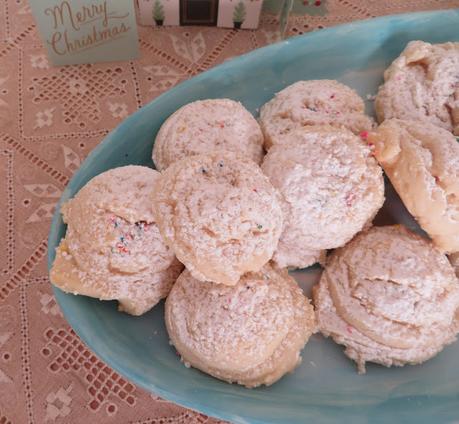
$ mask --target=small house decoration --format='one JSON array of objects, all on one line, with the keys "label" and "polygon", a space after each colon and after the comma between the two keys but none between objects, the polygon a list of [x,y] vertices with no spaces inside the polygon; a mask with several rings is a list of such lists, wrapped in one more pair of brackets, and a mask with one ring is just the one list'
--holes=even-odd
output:
[{"label": "small house decoration", "polygon": [[241,29],[253,29],[257,28],[263,0],[137,0],[139,15],[139,24],[147,26],[194,25],[205,25]]}]

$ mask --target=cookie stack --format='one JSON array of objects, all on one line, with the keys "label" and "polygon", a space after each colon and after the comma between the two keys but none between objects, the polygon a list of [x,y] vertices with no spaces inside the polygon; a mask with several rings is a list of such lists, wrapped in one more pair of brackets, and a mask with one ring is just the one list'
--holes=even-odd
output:
[{"label": "cookie stack", "polygon": [[[165,315],[166,325],[170,338],[186,365],[195,367],[218,378],[252,387],[262,384],[269,385],[297,366],[300,360],[300,351],[315,329],[315,320],[313,308],[296,283],[285,270],[278,269],[268,264],[276,249],[284,226],[281,196],[258,165],[250,157],[247,151],[254,151],[253,145],[241,145],[241,152],[234,153],[231,148],[225,150],[224,145],[235,141],[225,139],[225,131],[221,135],[214,129],[220,127],[237,138],[238,134],[247,134],[253,125],[253,117],[241,112],[234,115],[248,118],[234,121],[232,116],[226,117],[219,109],[231,102],[235,110],[244,108],[239,104],[225,99],[204,101],[186,106],[170,119],[181,118],[170,128],[183,130],[181,137],[187,139],[187,155],[171,164],[162,174],[156,185],[153,200],[153,210],[165,241],[173,250],[186,269],[177,280],[166,301]],[[207,153],[201,154],[195,135],[201,134],[200,128],[207,133],[208,140],[215,136],[214,148],[206,147]],[[177,145],[175,135],[159,142],[162,153],[175,150]],[[194,110],[205,106],[209,110],[215,105],[214,113],[207,116],[196,115]],[[257,136],[249,139],[262,150],[262,138]],[[158,157],[158,149],[154,147],[153,158]],[[167,120],[165,126],[172,125]]]},{"label": "cookie stack", "polygon": [[[220,379],[252,387],[271,384],[299,365],[301,349],[317,329],[346,347],[345,353],[356,362],[362,373],[368,360],[388,366],[424,362],[454,340],[459,330],[459,282],[445,253],[457,264],[459,255],[459,147],[452,133],[457,133],[459,120],[459,43],[436,45],[413,41],[385,73],[385,82],[375,99],[379,128],[364,112],[364,103],[354,90],[334,80],[300,81],[284,89],[261,108],[259,123],[240,103],[227,99],[202,100],[183,106],[166,120],[156,137],[152,157],[159,172],[140,166],[120,167],[97,176],[61,208],[68,232],[61,242],[50,274],[52,282],[65,291],[119,302],[121,310],[138,316],[166,297],[165,320],[170,339],[185,363]],[[417,235],[400,226],[372,227],[372,221],[384,202],[383,170],[430,240]],[[326,268],[313,292],[314,308],[287,270],[317,263]]]},{"label": "cookie stack", "polygon": [[430,44],[422,41],[412,41],[384,73],[385,82],[380,88],[375,100],[376,114],[381,125],[369,138],[376,157],[407,208],[430,238],[438,249],[448,254],[451,262],[459,275],[459,147],[456,139],[459,135],[459,43]]},{"label": "cookie stack", "polygon": [[331,254],[319,285],[314,290],[316,314],[321,332],[346,347],[345,353],[358,363],[359,372],[365,372],[365,362],[370,361],[388,366],[420,363],[432,357],[446,345],[454,341],[459,330],[459,283],[445,254],[451,254],[451,263],[457,261],[459,246],[459,144],[453,134],[459,135],[459,42],[434,45],[420,41],[412,41],[384,73],[385,82],[380,88],[375,100],[376,114],[380,125],[364,137],[376,158],[406,207],[429,237],[431,241],[413,234],[402,227],[375,227],[359,235],[347,245]]}]

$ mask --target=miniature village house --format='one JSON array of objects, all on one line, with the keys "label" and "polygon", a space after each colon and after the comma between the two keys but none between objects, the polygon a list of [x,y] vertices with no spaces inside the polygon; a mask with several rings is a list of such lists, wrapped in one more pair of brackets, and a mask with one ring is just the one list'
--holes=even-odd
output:
[{"label": "miniature village house", "polygon": [[252,29],[257,28],[263,0],[137,0],[139,11],[140,24],[150,26],[189,25],[204,25],[241,29]]}]

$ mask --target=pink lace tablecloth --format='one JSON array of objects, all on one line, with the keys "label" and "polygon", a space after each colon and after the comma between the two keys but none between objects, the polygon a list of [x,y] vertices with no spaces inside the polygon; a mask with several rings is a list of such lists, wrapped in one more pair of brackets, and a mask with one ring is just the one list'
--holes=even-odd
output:
[{"label": "pink lace tablecloth", "polygon": [[[140,59],[128,62],[55,68],[49,65],[26,0],[1,0],[0,8],[0,424],[15,423],[162,423],[212,423],[217,421],[177,406],[146,392],[125,380],[91,353],[68,326],[55,302],[47,276],[46,259],[48,229],[55,204],[72,174],[88,154],[106,134],[126,117],[167,89],[225,60],[277,40],[276,25],[269,17],[264,17],[257,31],[242,31],[200,27],[164,28],[140,28]],[[331,0],[319,2],[320,7],[314,15],[294,16],[289,21],[288,34],[293,35],[340,23],[382,15],[409,11],[459,7],[459,1],[434,0],[394,1]]]}]

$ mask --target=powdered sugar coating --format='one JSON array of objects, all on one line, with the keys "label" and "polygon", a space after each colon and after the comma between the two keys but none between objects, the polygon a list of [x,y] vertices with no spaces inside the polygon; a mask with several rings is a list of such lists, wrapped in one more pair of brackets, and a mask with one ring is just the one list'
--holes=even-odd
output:
[{"label": "powdered sugar coating", "polygon": [[257,271],[270,260],[278,242],[282,228],[283,219],[279,193],[273,188],[268,179],[254,162],[225,152],[215,152],[210,154],[192,156],[174,163],[163,173],[156,186],[153,204],[159,227],[164,239],[195,278],[203,281],[207,280],[230,285],[236,284],[242,274],[251,271]]},{"label": "powdered sugar coating", "polygon": [[260,272],[245,274],[236,285],[232,287],[195,280],[187,270],[181,274],[167,299],[165,315],[167,329],[173,344],[181,355],[184,362],[218,378],[252,387],[263,384],[270,385],[295,367],[300,362],[300,351],[315,329],[315,321],[313,309],[294,280],[284,271],[278,271],[267,265]]},{"label": "powdered sugar coating", "polygon": [[138,166],[127,166],[110,170],[95,177],[80,190],[75,197],[64,204],[62,208],[63,217],[68,226],[66,236],[57,249],[56,258],[50,273],[51,281],[63,290],[76,294],[81,294],[105,300],[118,300],[122,310],[138,316],[150,309],[162,298],[166,296],[182,268],[171,249],[164,243],[155,222],[151,208],[151,199],[154,181],[159,177],[159,173],[149,168]]},{"label": "powdered sugar coating", "polygon": [[364,102],[357,93],[349,87],[334,80],[311,80],[309,81],[299,81],[282,90],[271,100],[262,107],[260,113],[260,122],[265,138],[265,145],[268,149],[274,144],[283,143],[286,135],[295,130],[304,126],[315,125],[329,125],[340,128],[344,127],[357,134],[371,129],[373,123],[371,119],[364,114]]},{"label": "powdered sugar coating", "polygon": [[459,135],[459,43],[430,44],[422,41],[410,41],[405,49],[384,73],[385,83],[380,87],[375,102],[375,107],[379,123],[391,118],[406,119],[427,122]]},{"label": "powdered sugar coating", "polygon": [[323,126],[309,126],[289,133],[282,144],[274,145],[265,157],[262,167],[263,172],[269,177],[272,184],[281,192],[284,202],[284,227],[278,247],[273,258],[280,266],[304,267],[310,265],[319,259],[321,251],[342,246],[370,222],[384,202],[384,184],[381,169],[371,155],[370,149],[356,136],[347,130]]},{"label": "powdered sugar coating", "polygon": [[411,121],[392,119],[386,121],[378,127],[377,131],[369,135],[369,141],[375,145],[374,153],[406,207],[432,239],[438,248],[446,252],[454,252],[459,251],[459,144],[451,133],[427,122]]},{"label": "powdered sugar coating", "polygon": [[446,257],[433,247],[430,242],[400,226],[374,227],[356,236],[350,243],[334,252],[329,259],[319,284],[314,289],[314,298],[319,328],[326,336],[331,335],[336,342],[346,346],[346,354],[357,362],[362,373],[365,369],[365,362],[370,361],[388,366],[420,363],[432,357],[446,345],[454,341],[459,328],[456,313],[459,306],[459,283]]},{"label": "powdered sugar coating", "polygon": [[228,99],[208,99],[193,102],[181,107],[166,120],[161,127],[156,137],[153,149],[153,160],[158,170],[164,170],[172,163],[185,157],[198,154],[203,154],[217,150],[223,150],[237,153],[254,161],[259,164],[263,157],[263,135],[257,121],[241,103]]}]

